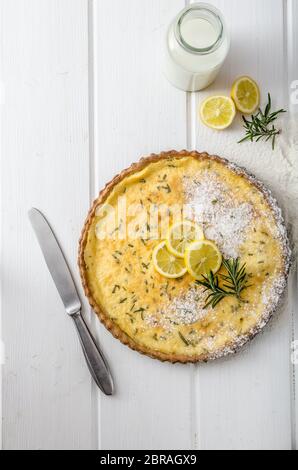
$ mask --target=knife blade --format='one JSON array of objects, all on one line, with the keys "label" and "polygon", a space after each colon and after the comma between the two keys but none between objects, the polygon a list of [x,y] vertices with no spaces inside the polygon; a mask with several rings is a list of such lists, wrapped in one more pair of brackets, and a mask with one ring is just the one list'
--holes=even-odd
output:
[{"label": "knife blade", "polygon": [[68,266],[57,240],[51,228],[43,215],[39,210],[33,208],[28,212],[29,219],[36,235],[39,244],[45,259],[48,268],[65,307],[66,312],[70,315],[77,313],[81,308],[81,303]]},{"label": "knife blade", "polygon": [[48,268],[64,305],[66,312],[73,320],[77,330],[83,350],[86,361],[91,374],[99,388],[107,395],[113,395],[114,387],[112,376],[106,360],[96,343],[81,314],[81,302],[70,271],[65,258],[58,242],[49,224],[43,214],[37,208],[33,208],[28,211],[28,216],[45,259]]}]

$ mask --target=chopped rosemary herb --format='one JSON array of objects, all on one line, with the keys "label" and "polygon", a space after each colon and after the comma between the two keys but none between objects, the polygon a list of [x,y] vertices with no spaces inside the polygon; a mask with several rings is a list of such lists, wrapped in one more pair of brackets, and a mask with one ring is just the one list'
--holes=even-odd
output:
[{"label": "chopped rosemary herb", "polygon": [[159,191],[163,189],[164,190],[169,194],[170,192],[171,194],[171,188],[168,183],[166,186],[157,186],[157,188]]},{"label": "chopped rosemary herb", "polygon": [[141,263],[144,268],[147,269],[149,268],[150,264],[150,263],[147,264],[143,262]]},{"label": "chopped rosemary herb", "polygon": [[124,299],[120,299],[119,303],[122,304],[127,301],[127,298],[122,298]]},{"label": "chopped rosemary herb", "polygon": [[133,324],[135,320],[133,316],[129,313],[126,312],[125,314],[128,316],[129,316],[131,323]]},{"label": "chopped rosemary herb", "polygon": [[142,307],[134,311],[134,313],[138,313],[146,311],[144,310],[146,309]]},{"label": "chopped rosemary herb", "polygon": [[181,339],[186,346],[189,346],[190,344],[189,342],[180,331],[178,333]]},{"label": "chopped rosemary herb", "polygon": [[159,176],[158,182],[162,183],[167,180],[167,174],[164,174],[163,177]]},{"label": "chopped rosemary herb", "polygon": [[114,284],[114,287],[112,291],[113,294],[116,293],[117,290],[120,290],[120,285],[116,284],[115,286]]},{"label": "chopped rosemary herb", "polygon": [[111,236],[116,233],[116,232],[120,230],[120,226],[116,227],[111,233],[110,231],[110,236]]}]

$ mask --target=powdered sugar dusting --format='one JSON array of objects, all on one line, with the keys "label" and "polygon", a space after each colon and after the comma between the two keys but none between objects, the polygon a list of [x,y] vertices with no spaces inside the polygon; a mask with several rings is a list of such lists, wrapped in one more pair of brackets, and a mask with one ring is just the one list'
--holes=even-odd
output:
[{"label": "powdered sugar dusting", "polygon": [[[270,319],[273,313],[277,308],[286,286],[286,275],[281,274],[275,278],[269,287],[267,283],[263,285],[262,294],[262,302],[264,307],[263,314],[253,329],[247,333],[242,335],[237,335],[236,332],[232,335],[232,340],[230,344],[219,350],[210,353],[208,359],[209,360],[214,360],[235,353],[264,328]],[[253,314],[254,306],[251,306],[251,314]]]},{"label": "powdered sugar dusting", "polygon": [[240,203],[234,200],[231,196],[228,188],[219,178],[215,172],[207,171],[200,175],[200,179],[198,180],[185,177],[183,181],[185,195],[187,203],[191,206],[195,220],[203,226],[206,238],[215,242],[225,257],[230,258],[236,258],[239,254],[239,249],[245,238],[245,232],[251,221],[253,216],[253,208],[251,204],[247,203]]},{"label": "powdered sugar dusting", "polygon": [[276,309],[280,298],[286,286],[286,281],[285,277],[282,273],[274,279],[273,282],[269,288],[264,284],[262,292],[262,302],[264,306],[264,314],[259,324],[259,328],[264,327],[268,320],[270,315],[271,311]]},{"label": "powdered sugar dusting", "polygon": [[204,318],[208,313],[207,309],[204,309],[204,297],[198,288],[192,287],[183,296],[174,298],[172,302],[168,305],[167,310],[171,317],[171,318],[175,323],[187,325],[195,323],[200,320]]},{"label": "powdered sugar dusting", "polygon": [[191,287],[191,288],[179,296],[175,297],[165,305],[163,307],[156,315],[149,315],[146,317],[146,321],[149,326],[154,327],[160,326],[168,331],[173,331],[174,326],[183,325],[191,325],[205,318],[209,313],[211,309],[204,309],[205,302],[204,299],[203,290],[199,287]]}]

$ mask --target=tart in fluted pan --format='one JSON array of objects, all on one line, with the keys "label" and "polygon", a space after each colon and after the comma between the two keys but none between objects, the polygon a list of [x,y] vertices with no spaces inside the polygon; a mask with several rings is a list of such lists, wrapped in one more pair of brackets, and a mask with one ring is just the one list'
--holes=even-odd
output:
[{"label": "tart in fluted pan", "polygon": [[[84,226],[79,246],[79,268],[85,292],[93,309],[106,327],[118,339],[132,348],[152,357],[173,362],[194,362],[215,359],[237,351],[263,328],[275,310],[286,284],[290,258],[289,244],[281,212],[271,194],[263,185],[245,171],[223,159],[203,153],[170,151],[143,159],[118,175],[103,189],[91,208]],[[167,278],[155,269],[153,255],[155,249],[166,237],[166,225],[171,226],[175,217],[185,211],[184,216],[201,227],[206,240],[218,248],[224,260],[239,260],[239,265],[244,266],[247,279],[245,288],[240,296],[226,295],[217,303],[211,304],[206,301],[210,292],[187,272],[177,278]],[[223,282],[227,273],[224,263],[215,277]]]}]

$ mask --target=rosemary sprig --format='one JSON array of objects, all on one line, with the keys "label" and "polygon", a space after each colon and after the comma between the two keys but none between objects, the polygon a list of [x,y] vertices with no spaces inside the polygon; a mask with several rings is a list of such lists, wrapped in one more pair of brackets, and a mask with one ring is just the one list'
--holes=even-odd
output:
[{"label": "rosemary sprig", "polygon": [[225,290],[219,286],[219,277],[214,275],[211,270],[208,276],[203,276],[203,280],[197,280],[196,283],[205,287],[204,292],[211,291],[205,300],[205,304],[204,309],[211,305],[213,309],[224,297],[231,295]]},{"label": "rosemary sprig", "polygon": [[261,140],[261,139],[265,139],[266,142],[272,139],[272,148],[274,151],[276,137],[281,131],[277,129],[273,123],[277,118],[281,114],[287,112],[283,109],[273,112],[271,112],[271,96],[268,92],[268,102],[264,111],[264,112],[259,108],[257,114],[251,116],[251,120],[249,120],[244,116],[242,116],[244,123],[244,127],[246,131],[246,136],[237,143],[241,143],[248,140],[257,142]]},{"label": "rosemary sprig", "polygon": [[[229,260],[223,259],[223,264],[227,272],[227,274],[214,275],[211,270],[208,276],[203,276],[203,280],[197,280],[196,283],[206,288],[204,292],[210,291],[206,299],[204,309],[211,305],[213,309],[223,298],[230,296],[236,297],[239,301],[243,301],[241,295],[244,289],[251,287],[247,284],[248,278],[246,271],[246,264],[240,265],[239,258]],[[222,286],[219,285],[219,281],[220,277],[224,282]]]}]

